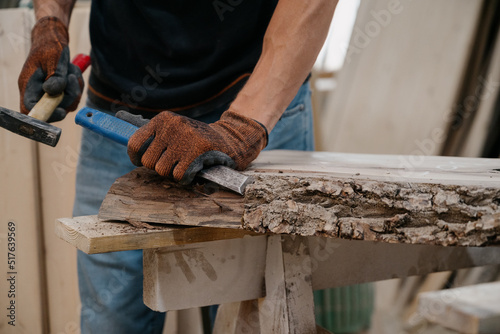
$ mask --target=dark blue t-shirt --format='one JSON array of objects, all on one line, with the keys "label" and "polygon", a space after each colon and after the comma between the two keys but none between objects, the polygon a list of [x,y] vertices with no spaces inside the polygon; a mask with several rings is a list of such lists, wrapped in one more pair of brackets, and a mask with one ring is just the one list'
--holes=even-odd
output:
[{"label": "dark blue t-shirt", "polygon": [[277,0],[119,0],[93,0],[90,21],[92,68],[89,84],[89,95],[92,101],[102,107],[114,111],[122,109],[157,112],[163,110],[172,110],[181,113],[187,109],[205,112],[211,102],[232,99],[254,68],[261,53],[264,34],[276,6]]}]

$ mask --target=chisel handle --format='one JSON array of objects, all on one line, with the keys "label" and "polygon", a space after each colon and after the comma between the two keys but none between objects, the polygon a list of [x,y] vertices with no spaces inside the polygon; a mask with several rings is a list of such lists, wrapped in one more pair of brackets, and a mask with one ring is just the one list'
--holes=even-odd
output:
[{"label": "chisel handle", "polygon": [[[29,116],[45,122],[48,120],[54,111],[64,98],[64,92],[56,96],[52,96],[46,93],[45,93],[35,106],[32,109],[28,115]],[[78,54],[73,60],[72,63],[80,68],[82,74],[87,69],[91,62],[90,56],[82,54]]]},{"label": "chisel handle", "polygon": [[111,115],[91,108],[86,107],[78,111],[75,117],[75,123],[84,127],[105,137],[125,146],[127,146],[129,139],[138,128],[138,127],[132,124]]}]

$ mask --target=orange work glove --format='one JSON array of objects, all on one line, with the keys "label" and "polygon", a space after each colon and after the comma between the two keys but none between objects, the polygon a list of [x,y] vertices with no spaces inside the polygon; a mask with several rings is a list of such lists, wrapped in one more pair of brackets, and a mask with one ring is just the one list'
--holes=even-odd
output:
[{"label": "orange work glove", "polygon": [[245,169],[251,161],[255,159],[263,148],[267,145],[267,130],[262,124],[252,119],[229,110],[223,113],[219,121],[209,124],[198,121],[166,111],[156,116],[147,124],[138,129],[130,139],[128,143],[128,153],[131,160],[137,166],[143,165],[156,171],[160,175],[169,177],[183,184],[189,184],[200,170],[215,165],[225,165],[240,170]]},{"label": "orange work glove", "polygon": [[62,121],[68,112],[76,109],[80,100],[84,85],[82,75],[80,70],[77,66],[70,63],[68,44],[68,31],[66,26],[57,17],[43,17],[37,22],[32,30],[30,52],[20,74],[18,81],[21,99],[20,104],[21,112],[27,115],[45,92],[51,95],[56,96],[64,92],[64,97],[58,108],[54,112],[48,122]]}]

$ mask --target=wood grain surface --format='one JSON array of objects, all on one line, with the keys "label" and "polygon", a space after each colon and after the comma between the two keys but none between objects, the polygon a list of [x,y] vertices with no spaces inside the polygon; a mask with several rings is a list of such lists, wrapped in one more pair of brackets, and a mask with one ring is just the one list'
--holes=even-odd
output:
[{"label": "wood grain surface", "polygon": [[202,185],[183,187],[171,182],[144,168],[138,169],[118,179],[108,193],[98,214],[101,220],[116,220],[230,228],[242,228],[261,233],[267,232],[311,236],[316,235],[338,238],[420,244],[479,246],[500,243],[500,161],[493,159],[382,155],[341,154],[316,152],[274,151],[263,153],[246,172],[255,178],[255,182],[248,186],[244,197],[223,190],[208,194]]}]

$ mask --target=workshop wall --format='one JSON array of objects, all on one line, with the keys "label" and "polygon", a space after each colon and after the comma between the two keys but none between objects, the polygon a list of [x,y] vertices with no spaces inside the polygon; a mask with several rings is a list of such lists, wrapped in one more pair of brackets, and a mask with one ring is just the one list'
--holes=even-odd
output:
[{"label": "workshop wall", "polygon": [[[0,269],[2,273],[0,307],[4,311],[12,299],[16,302],[16,318],[15,327],[8,324],[9,318],[2,313],[0,320],[0,332],[5,333],[79,333],[79,300],[77,286],[76,263],[76,249],[54,236],[54,223],[56,218],[71,216],[74,193],[74,183],[78,153],[80,129],[74,125],[74,115],[69,114],[67,119],[55,125],[62,129],[61,138],[56,148],[37,143],[6,131],[0,131],[0,227]],[[32,11],[27,9],[5,9],[0,11],[0,106],[19,111],[19,94],[17,84],[17,78],[29,51],[31,30],[34,20]],[[88,4],[75,7],[70,27],[70,49],[72,55],[82,52],[88,54],[90,49],[88,34],[88,19],[89,13]],[[7,269],[8,227],[9,221],[15,223],[16,263],[14,270]],[[9,286],[4,276],[11,271],[16,272],[15,298],[4,297],[4,291],[8,291]]]}]

